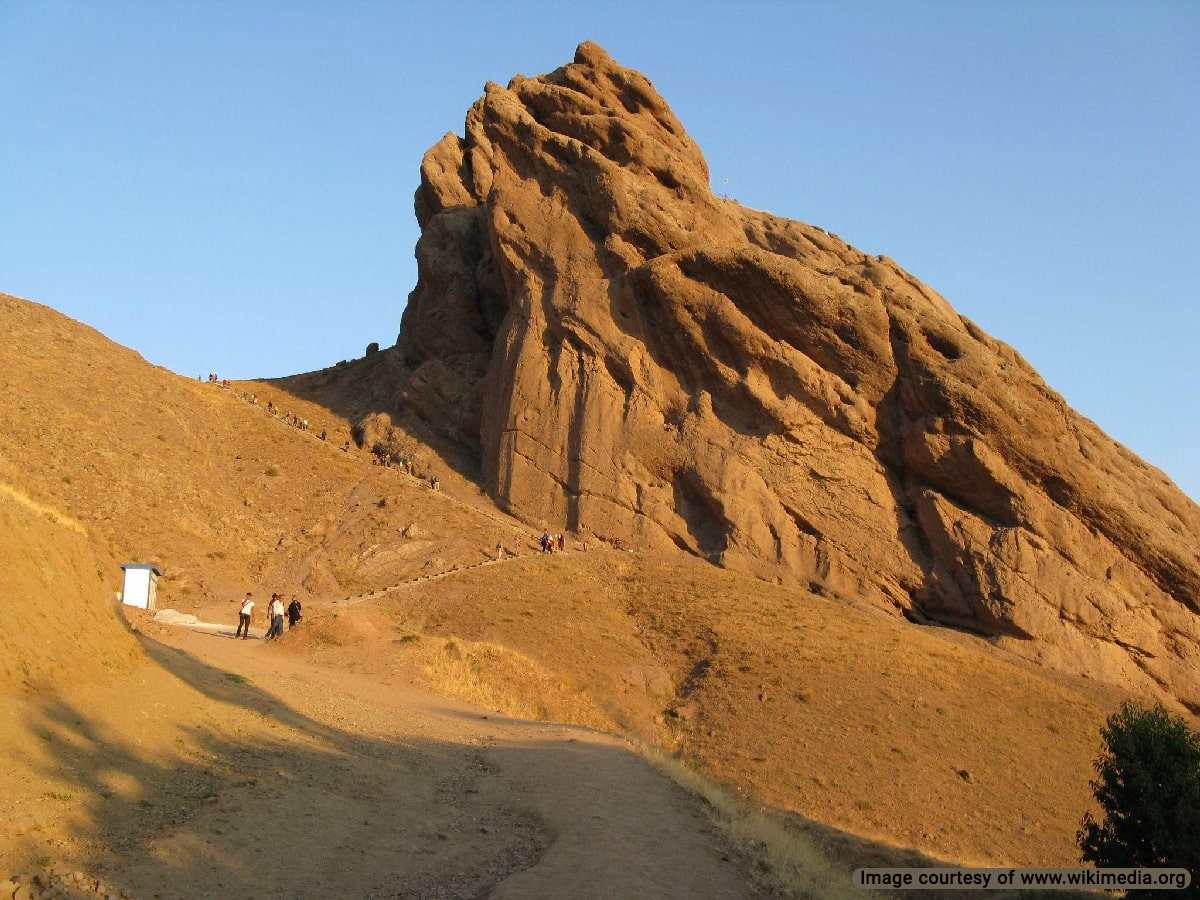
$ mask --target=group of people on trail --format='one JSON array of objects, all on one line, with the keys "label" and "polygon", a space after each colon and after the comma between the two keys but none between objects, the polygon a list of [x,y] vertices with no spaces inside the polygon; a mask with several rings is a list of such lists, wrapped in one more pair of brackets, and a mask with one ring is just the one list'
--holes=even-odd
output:
[{"label": "group of people on trail", "polygon": [[[565,552],[565,535],[561,533],[551,535],[546,527],[538,541],[542,553]],[[503,540],[497,542],[495,547],[497,560],[504,560],[509,553],[519,557],[522,553],[525,544],[521,539],[516,538],[513,551],[506,550]],[[530,546],[533,550],[532,541]]]},{"label": "group of people on trail", "polygon": [[544,529],[540,541],[541,548],[544,553],[553,553],[556,549],[560,552],[565,551],[565,536],[561,533],[554,535],[549,534],[548,529]]},{"label": "group of people on trail", "polygon": [[[441,491],[441,481],[438,475],[418,475],[413,460],[397,453],[392,453],[377,444],[370,453],[372,466],[390,467],[395,466],[403,473],[414,477],[428,480],[429,488],[433,491]],[[273,418],[280,418],[286,423],[302,431],[309,431],[309,421],[305,418],[285,411],[268,398],[265,411]],[[252,405],[258,405],[257,394],[242,392],[241,397]],[[345,440],[340,449],[348,454],[352,448],[350,440]],[[326,429],[322,428],[318,436],[321,441],[327,441],[329,436]],[[217,376],[210,373],[209,380],[216,383]],[[223,385],[228,386],[227,379]]]},{"label": "group of people on trail", "polygon": [[[289,629],[293,628],[302,620],[302,605],[299,599],[293,595],[289,604],[285,608],[283,595],[275,593],[272,597],[267,609],[269,627],[265,636],[269,641],[283,636],[283,622],[286,615]],[[239,620],[235,638],[248,639],[255,604],[252,593],[247,591],[239,610]]]},{"label": "group of people on trail", "polygon": [[372,466],[390,467],[394,466],[405,474],[415,474],[411,460],[397,453],[391,452],[387,449],[377,444],[371,451],[371,462]]},{"label": "group of people on trail", "polygon": [[[389,452],[386,448],[382,448],[377,445],[371,452],[371,466],[390,467],[394,466],[399,469],[401,473],[417,478],[423,478],[427,477],[430,490],[435,491],[441,491],[441,484],[440,477],[436,475],[421,476],[417,474],[414,463],[411,459]],[[349,450],[349,441],[345,449]]]},{"label": "group of people on trail", "polygon": [[[287,424],[301,431],[309,431],[309,419],[283,410],[274,404],[273,400],[268,399],[265,412],[273,418],[280,418]],[[240,396],[249,404],[258,406],[258,399],[256,393],[241,391]],[[327,438],[327,431],[323,428],[318,436],[324,442]],[[210,382],[216,381],[216,375],[209,375]],[[223,386],[228,387],[229,381],[218,382]]]},{"label": "group of people on trail", "polygon": [[[273,417],[280,417],[285,423],[306,432],[309,428],[308,420],[299,416],[286,411],[281,411],[275,405],[272,400],[268,400],[267,407],[268,414]],[[257,398],[255,394],[246,399],[253,404],[257,405]]]}]

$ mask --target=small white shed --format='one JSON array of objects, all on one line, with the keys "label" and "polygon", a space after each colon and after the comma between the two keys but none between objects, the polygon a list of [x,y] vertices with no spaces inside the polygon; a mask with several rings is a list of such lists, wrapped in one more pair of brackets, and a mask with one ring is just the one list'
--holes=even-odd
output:
[{"label": "small white shed", "polygon": [[124,572],[124,579],[122,593],[122,602],[127,605],[149,610],[156,610],[157,578],[161,576],[161,571],[153,564],[130,563],[120,565]]}]

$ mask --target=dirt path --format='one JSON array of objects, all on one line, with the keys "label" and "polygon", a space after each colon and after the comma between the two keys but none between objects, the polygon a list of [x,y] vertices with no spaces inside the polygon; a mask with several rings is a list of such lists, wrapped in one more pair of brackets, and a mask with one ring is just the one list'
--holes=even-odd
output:
[{"label": "dirt path", "polygon": [[148,855],[134,855],[112,868],[110,880],[130,887],[138,897],[606,897],[745,897],[756,893],[742,861],[721,844],[695,801],[612,736],[569,726],[518,721],[457,704],[404,685],[317,667],[263,642],[176,628],[162,630],[148,647],[162,665],[210,696],[241,708],[229,725],[241,731],[240,712],[248,712],[274,739],[251,736],[220,748],[228,769],[206,803],[151,842]]}]

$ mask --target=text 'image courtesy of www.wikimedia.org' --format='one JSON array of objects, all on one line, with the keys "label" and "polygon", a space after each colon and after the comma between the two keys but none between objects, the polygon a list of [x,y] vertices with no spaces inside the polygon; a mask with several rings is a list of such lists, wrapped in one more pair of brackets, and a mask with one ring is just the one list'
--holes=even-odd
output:
[{"label": "text 'image courtesy of www.wikimedia.org'", "polygon": [[872,889],[938,889],[953,888],[973,890],[1037,888],[1046,889],[1107,889],[1128,890],[1135,889],[1184,890],[1191,884],[1191,872],[1182,868],[948,868],[861,868],[854,871],[853,882],[857,887]]}]

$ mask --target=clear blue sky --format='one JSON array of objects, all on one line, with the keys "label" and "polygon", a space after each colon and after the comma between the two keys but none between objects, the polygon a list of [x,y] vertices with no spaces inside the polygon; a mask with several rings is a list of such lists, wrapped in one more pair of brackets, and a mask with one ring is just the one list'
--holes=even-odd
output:
[{"label": "clear blue sky", "polygon": [[652,80],[708,156],[715,189],[752,206],[829,229],[866,252],[890,255],[995,336],[1015,346],[1072,405],[1200,498],[1200,309],[1200,2],[1124,2],[824,2],[434,3],[195,0],[0,0],[0,290],[52,306],[182,375],[275,376],[316,369],[394,342],[406,297],[415,284],[413,196],[422,153],[448,130],[461,134],[465,112],[489,80],[540,74],[571,60],[576,44],[589,38]]}]

